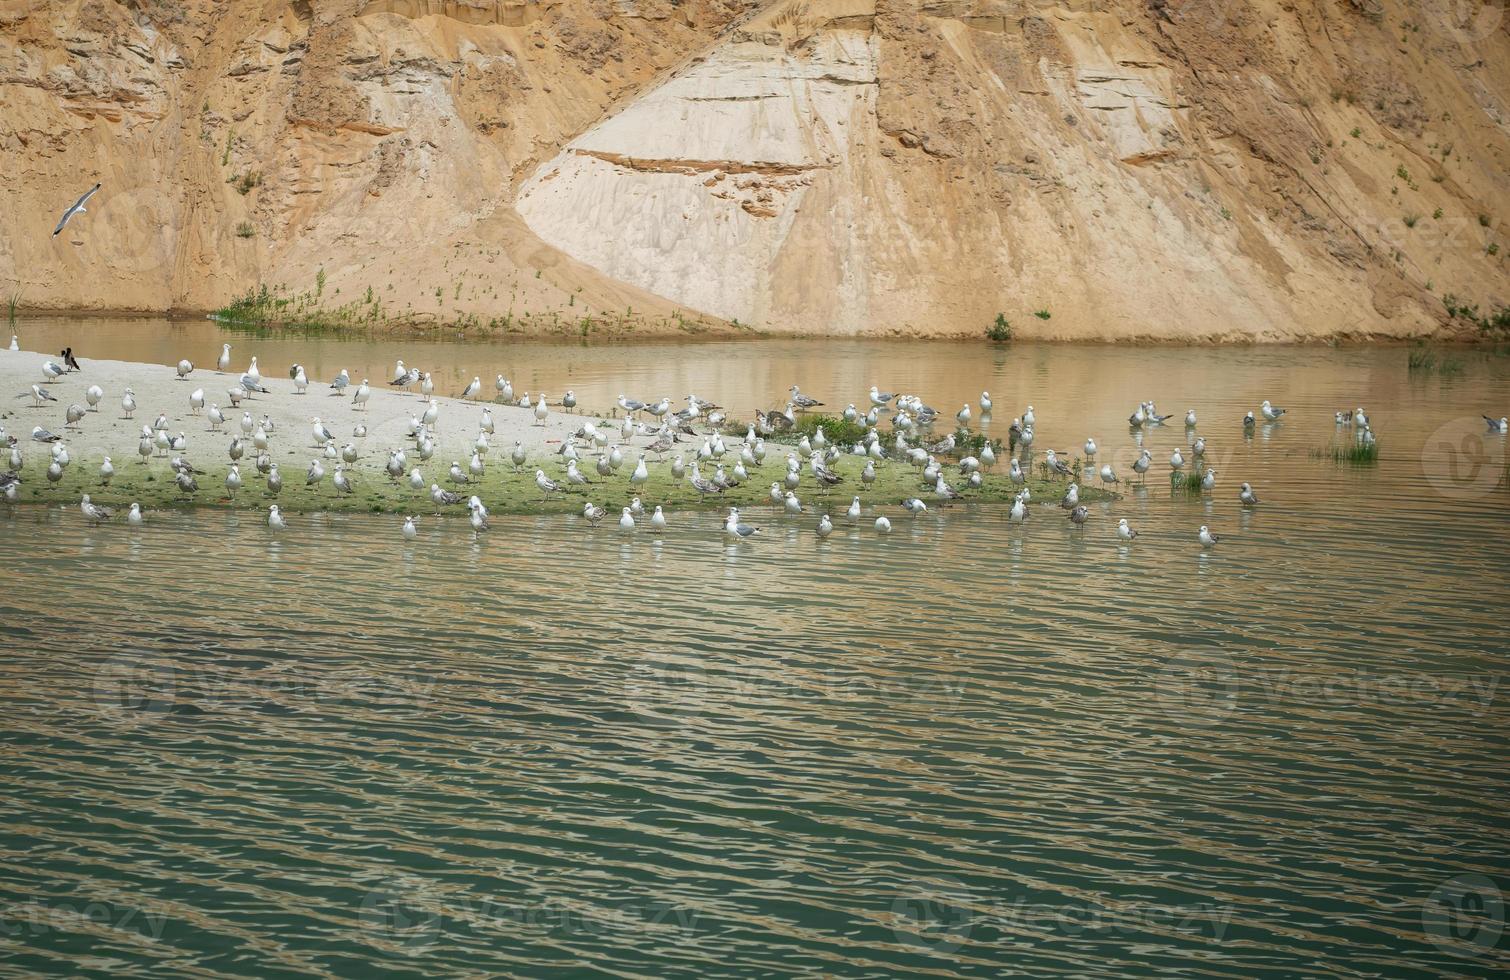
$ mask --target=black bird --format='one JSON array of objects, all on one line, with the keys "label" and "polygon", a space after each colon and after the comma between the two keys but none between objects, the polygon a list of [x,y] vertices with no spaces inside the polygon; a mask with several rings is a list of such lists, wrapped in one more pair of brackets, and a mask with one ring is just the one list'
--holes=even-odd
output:
[{"label": "black bird", "polygon": [[65,366],[72,370],[82,370],[81,366],[74,356],[71,347],[66,347],[61,352],[61,356],[64,360]]}]

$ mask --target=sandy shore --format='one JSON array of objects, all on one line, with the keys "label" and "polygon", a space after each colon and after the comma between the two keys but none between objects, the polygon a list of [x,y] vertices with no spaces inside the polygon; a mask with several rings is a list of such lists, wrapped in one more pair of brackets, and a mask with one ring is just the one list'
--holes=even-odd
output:
[{"label": "sandy shore", "polygon": [[[307,394],[297,394],[286,365],[258,364],[267,393],[244,399],[240,409],[230,409],[228,394],[247,364],[239,361],[226,374],[199,366],[182,382],[172,366],[87,359],[81,369],[45,385],[42,365],[58,356],[0,350],[0,423],[22,451],[20,502],[76,504],[84,492],[103,505],[124,506],[136,500],[147,510],[191,505],[266,509],[274,501],[285,511],[355,510],[402,513],[433,512],[428,485],[480,495],[493,513],[580,512],[586,499],[615,511],[638,495],[648,510],[769,505],[769,483],[780,478],[789,447],[771,444],[765,465],[743,485],[723,495],[705,497],[671,473],[670,458],[680,452],[690,463],[699,444],[689,439],[664,459],[647,458],[650,479],[637,487],[629,479],[648,435],[621,439],[615,423],[609,445],[620,447],[624,465],[605,479],[595,473],[593,452],[584,447],[581,471],[594,482],[548,499],[533,482],[536,467],[560,481],[566,471],[557,450],[584,422],[604,417],[552,410],[542,427],[528,409],[440,396],[432,459],[419,461],[408,423],[424,411],[426,399],[391,388],[379,378],[364,411],[352,403],[357,378],[344,396],[333,396],[327,379],[312,380]],[[808,475],[798,493],[811,510],[846,506],[852,496],[891,509],[905,496],[933,497],[909,464],[882,462],[875,484],[865,488],[857,477],[863,461],[847,456],[834,465],[846,482],[823,494]],[[239,467],[244,486],[233,498],[224,488],[233,436],[240,436],[242,413],[273,422],[267,451],[283,478],[283,489],[274,496],[252,462],[257,454],[248,438]],[[359,459],[345,466],[357,489],[351,495],[338,494],[331,481],[336,462],[314,447],[311,418],[319,417],[339,446],[354,445]],[[449,480],[452,461],[467,469],[486,405],[495,423],[483,477],[464,487]],[[186,450],[143,460],[137,451],[143,425],[151,426],[160,414],[166,415],[169,434],[184,434]],[[72,461],[58,484],[46,480],[50,449],[30,437],[36,425],[63,436]],[[424,475],[425,491],[392,481],[384,470],[390,451],[399,448]],[[180,455],[200,470],[198,493],[185,494],[175,485],[170,456]],[[1015,489],[999,472],[969,496],[980,501],[1008,500]],[[220,431],[210,431],[207,414],[191,412],[190,393],[203,388],[207,406],[219,404],[227,419]],[[104,389],[103,399],[72,429],[64,427],[68,405],[87,406],[86,389],[92,384]],[[1033,481],[1038,500],[1058,499],[1062,485]],[[318,484],[306,487],[306,472],[314,459],[320,459],[327,475]],[[129,386],[138,405],[131,419],[124,418],[120,399]],[[45,387],[58,401],[35,406],[30,385]],[[508,458],[517,440],[529,456],[517,472]],[[100,465],[108,455],[116,472],[107,486],[100,476]],[[483,381],[483,396],[495,395],[491,376]],[[366,425],[365,437],[355,436],[357,425]],[[1086,499],[1108,496],[1087,490]]]}]

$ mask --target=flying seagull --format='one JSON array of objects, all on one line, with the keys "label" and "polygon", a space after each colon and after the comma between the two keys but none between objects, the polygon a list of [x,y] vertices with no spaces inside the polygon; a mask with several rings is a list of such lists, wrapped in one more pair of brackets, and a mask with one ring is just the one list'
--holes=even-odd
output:
[{"label": "flying seagull", "polygon": [[72,205],[64,212],[53,233],[53,237],[58,236],[63,230],[66,225],[74,215],[86,212],[85,203],[102,187],[101,183],[97,183],[86,192]]}]

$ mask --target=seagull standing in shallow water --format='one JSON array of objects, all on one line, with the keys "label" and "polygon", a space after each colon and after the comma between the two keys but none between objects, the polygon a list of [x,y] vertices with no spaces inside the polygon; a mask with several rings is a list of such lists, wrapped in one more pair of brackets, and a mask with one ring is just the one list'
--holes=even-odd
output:
[{"label": "seagull standing in shallow water", "polygon": [[739,522],[739,512],[737,508],[730,508],[725,523],[725,531],[728,536],[738,539],[747,539],[760,533],[760,528]]},{"label": "seagull standing in shallow water", "polygon": [[1219,542],[1220,537],[1210,532],[1208,526],[1202,525],[1199,530],[1198,535],[1198,539],[1202,546],[1206,548],[1212,547]]}]

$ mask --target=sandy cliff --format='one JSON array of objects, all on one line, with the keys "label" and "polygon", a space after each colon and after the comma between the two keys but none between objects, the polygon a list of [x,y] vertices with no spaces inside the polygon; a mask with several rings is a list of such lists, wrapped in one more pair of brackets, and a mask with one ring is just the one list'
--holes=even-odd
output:
[{"label": "sandy cliff", "polygon": [[[354,323],[425,319],[573,330],[582,317],[661,330],[702,315],[775,331],[978,335],[1000,310],[1022,336],[1281,339],[1340,334],[1412,335],[1454,331],[1441,298],[1450,293],[1487,311],[1510,302],[1510,28],[1499,1],[1115,0],[1061,4],[973,0],[0,0],[0,214],[0,286],[35,308],[205,310],[265,282],[307,309],[340,307]],[[60,237],[49,236],[61,208],[97,178],[106,190]]]}]

